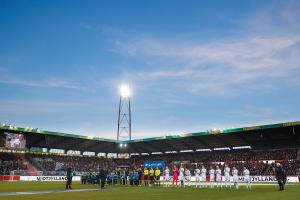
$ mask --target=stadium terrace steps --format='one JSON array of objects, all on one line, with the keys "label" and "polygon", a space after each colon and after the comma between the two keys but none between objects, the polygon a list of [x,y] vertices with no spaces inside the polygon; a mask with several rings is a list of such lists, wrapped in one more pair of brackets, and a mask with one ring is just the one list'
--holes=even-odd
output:
[{"label": "stadium terrace steps", "polygon": [[37,175],[38,174],[38,170],[32,165],[31,164],[27,164],[27,168],[26,173],[32,175]]},{"label": "stadium terrace steps", "polygon": [[46,174],[47,172],[47,170],[42,166],[33,158],[29,155],[31,154],[25,154],[26,161],[27,160],[30,164],[32,171],[33,169],[33,174],[35,171],[36,175],[38,171],[43,171],[43,174]]}]

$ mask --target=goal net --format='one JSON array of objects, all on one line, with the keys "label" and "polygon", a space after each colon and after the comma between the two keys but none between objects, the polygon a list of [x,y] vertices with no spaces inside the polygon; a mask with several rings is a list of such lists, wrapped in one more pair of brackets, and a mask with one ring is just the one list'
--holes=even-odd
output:
[{"label": "goal net", "polygon": [[12,172],[11,170],[9,177],[9,181],[14,181],[16,176],[41,176],[43,175],[43,171],[36,171],[32,172],[23,170],[13,170]]}]

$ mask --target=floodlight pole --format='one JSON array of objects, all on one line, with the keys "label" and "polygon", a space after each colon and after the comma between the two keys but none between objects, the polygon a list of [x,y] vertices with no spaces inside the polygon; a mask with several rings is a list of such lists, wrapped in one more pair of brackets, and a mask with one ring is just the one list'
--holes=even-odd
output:
[{"label": "floodlight pole", "polygon": [[118,118],[118,122],[117,139],[118,141],[123,140],[121,139],[131,140],[131,104],[130,97],[122,97],[122,94],[120,97],[119,103]]},{"label": "floodlight pole", "polygon": [[130,98],[128,99],[129,103],[128,107],[129,109],[129,140],[131,140],[131,103]]},{"label": "floodlight pole", "polygon": [[121,102],[122,100],[120,95],[119,105],[118,118],[118,127],[117,136],[117,140],[119,140],[120,134],[120,121],[121,107]]}]

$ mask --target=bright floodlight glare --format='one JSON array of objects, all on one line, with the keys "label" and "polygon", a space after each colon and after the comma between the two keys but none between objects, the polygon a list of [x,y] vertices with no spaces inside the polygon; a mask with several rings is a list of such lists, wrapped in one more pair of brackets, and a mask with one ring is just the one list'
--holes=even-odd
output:
[{"label": "bright floodlight glare", "polygon": [[131,94],[131,93],[130,89],[128,85],[123,84],[123,85],[120,86],[120,95],[125,98],[129,97]]}]

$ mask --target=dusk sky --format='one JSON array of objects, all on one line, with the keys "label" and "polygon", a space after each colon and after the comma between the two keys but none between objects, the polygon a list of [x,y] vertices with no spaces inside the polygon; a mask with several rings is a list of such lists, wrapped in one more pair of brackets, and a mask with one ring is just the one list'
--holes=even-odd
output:
[{"label": "dusk sky", "polygon": [[0,0],[0,122],[18,126],[116,139],[118,108],[118,86],[122,83],[128,83],[132,88],[132,137],[137,138],[204,131],[208,129],[238,127],[300,120],[300,1],[226,0],[205,1],[180,0],[101,0],[94,1],[62,0]]}]

